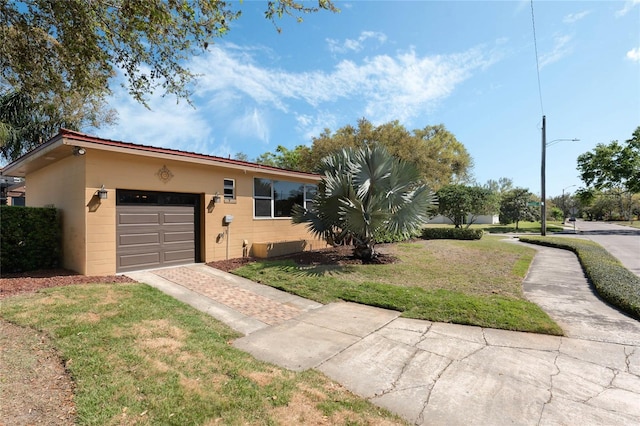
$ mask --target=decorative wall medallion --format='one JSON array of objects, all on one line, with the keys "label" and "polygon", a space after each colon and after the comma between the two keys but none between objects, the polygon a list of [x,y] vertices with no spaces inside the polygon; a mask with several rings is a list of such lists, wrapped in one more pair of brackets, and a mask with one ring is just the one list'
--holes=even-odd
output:
[{"label": "decorative wall medallion", "polygon": [[166,184],[166,183],[172,179],[174,175],[173,174],[166,166],[167,165],[163,165],[163,167],[159,169],[157,173],[156,174],[161,181]]}]

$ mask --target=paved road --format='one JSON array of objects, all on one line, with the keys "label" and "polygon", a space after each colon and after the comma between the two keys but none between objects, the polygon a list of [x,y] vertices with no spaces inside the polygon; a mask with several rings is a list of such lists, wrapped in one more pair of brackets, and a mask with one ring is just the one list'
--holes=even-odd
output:
[{"label": "paved road", "polygon": [[578,220],[576,224],[579,237],[587,238],[601,245],[610,253],[621,261],[626,268],[640,276],[640,229],[601,222],[591,222]]}]

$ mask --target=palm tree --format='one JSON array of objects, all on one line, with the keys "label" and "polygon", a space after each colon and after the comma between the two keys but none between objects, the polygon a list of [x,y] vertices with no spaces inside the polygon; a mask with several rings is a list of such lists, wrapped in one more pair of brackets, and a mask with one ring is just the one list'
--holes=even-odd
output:
[{"label": "palm tree", "polygon": [[62,96],[55,95],[53,100],[35,99],[25,92],[18,89],[11,89],[4,92],[0,90],[0,155],[10,163],[55,135],[61,127],[73,130],[78,130],[83,127],[98,127],[102,124],[112,124],[115,120],[115,111],[107,108],[105,103],[96,96],[79,94],[70,90]]},{"label": "palm tree", "polygon": [[381,146],[367,147],[357,149],[344,149],[341,153],[330,155],[322,160],[320,170],[324,176],[318,186],[317,194],[309,211],[298,205],[293,210],[293,223],[306,223],[310,231],[330,243],[352,242],[354,246],[354,256],[368,261],[377,255],[374,249],[376,243],[375,236],[377,232],[383,231],[408,237],[420,228],[428,219],[436,204],[434,194],[421,179],[421,175],[415,166],[392,156]]},{"label": "palm tree", "polygon": [[50,118],[44,109],[23,92],[18,90],[11,90],[0,94],[0,154],[9,161],[13,161],[28,151],[34,148],[43,142],[57,131],[57,123],[49,124]]}]

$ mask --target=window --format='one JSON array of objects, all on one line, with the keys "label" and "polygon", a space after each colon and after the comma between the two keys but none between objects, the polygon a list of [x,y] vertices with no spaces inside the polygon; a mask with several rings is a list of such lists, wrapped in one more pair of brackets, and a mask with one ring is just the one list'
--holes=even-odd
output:
[{"label": "window", "polygon": [[266,218],[286,218],[291,217],[292,207],[296,204],[309,208],[312,197],[315,196],[316,186],[307,184],[287,181],[275,181],[267,179],[254,178],[254,216]]},{"label": "window", "polygon": [[235,200],[236,196],[235,195],[235,180],[233,179],[226,179],[225,177],[223,185],[224,196],[224,200],[228,202],[228,201]]},{"label": "window", "polygon": [[305,203],[304,205],[306,210],[310,210],[314,197],[315,198],[317,191],[317,186],[315,185],[305,185]]},{"label": "window", "polygon": [[254,178],[254,202],[255,206],[254,211],[254,217],[272,217],[271,210],[271,181],[266,179]]},{"label": "window", "polygon": [[179,205],[190,206],[197,205],[198,195],[185,193],[174,193],[150,191],[145,191],[116,189],[116,205],[138,205],[142,204],[151,205]]}]

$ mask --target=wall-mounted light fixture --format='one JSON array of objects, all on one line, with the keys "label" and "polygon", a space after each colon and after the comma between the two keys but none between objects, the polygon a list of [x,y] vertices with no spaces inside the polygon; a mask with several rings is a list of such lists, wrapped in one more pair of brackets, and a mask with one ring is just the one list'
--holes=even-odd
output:
[{"label": "wall-mounted light fixture", "polygon": [[100,200],[104,200],[107,199],[108,195],[108,191],[105,188],[103,184],[100,189],[96,191],[95,195],[97,195]]},{"label": "wall-mounted light fixture", "polygon": [[73,155],[76,156],[81,156],[85,154],[86,152],[86,150],[85,149],[81,147],[75,146],[73,149]]},{"label": "wall-mounted light fixture", "polygon": [[218,192],[216,192],[214,196],[212,197],[212,201],[215,205],[216,204],[221,202],[221,198]]}]

